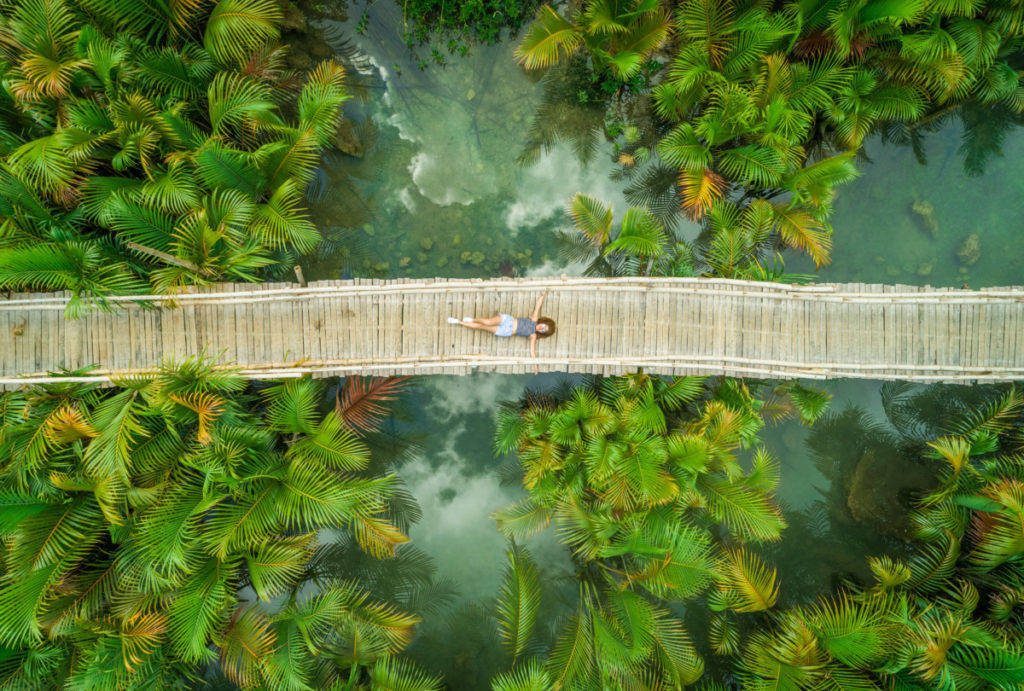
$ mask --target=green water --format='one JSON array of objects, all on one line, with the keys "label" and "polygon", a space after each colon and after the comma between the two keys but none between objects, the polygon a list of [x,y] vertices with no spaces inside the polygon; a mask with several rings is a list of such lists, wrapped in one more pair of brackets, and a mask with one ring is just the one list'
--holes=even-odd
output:
[{"label": "green water", "polygon": [[609,156],[596,155],[589,166],[581,166],[568,144],[557,144],[530,166],[517,163],[543,95],[534,80],[515,65],[512,42],[475,48],[470,58],[452,58],[450,66],[421,71],[410,61],[399,36],[390,28],[402,25],[396,4],[379,3],[372,6],[366,35],[353,35],[350,22],[337,32],[349,38],[348,54],[359,70],[349,72],[349,84],[358,95],[344,109],[365,152],[359,157],[329,151],[311,206],[312,219],[331,236],[359,245],[354,261],[337,253],[307,267],[313,278],[335,278],[349,269],[362,276],[399,277],[537,275],[562,271],[552,233],[564,221],[565,206],[572,195],[581,190],[615,201],[622,199],[619,186],[607,178],[614,166]]},{"label": "green water", "polygon": [[[358,97],[345,106],[363,150],[361,157],[329,153],[312,208],[316,223],[356,252],[330,252],[306,267],[314,278],[375,275],[380,277],[542,275],[576,272],[558,260],[552,232],[566,223],[564,205],[577,191],[596,195],[623,209],[622,184],[608,179],[614,168],[611,144],[604,142],[587,165],[581,165],[569,142],[559,144],[528,166],[517,163],[543,95],[539,83],[514,65],[511,42],[476,48],[465,59],[450,58],[448,67],[420,71],[409,58],[394,27],[401,26],[396,4],[376,3],[365,35],[355,35],[352,22],[331,28],[350,42],[337,48],[361,67],[348,78]],[[429,668],[444,672],[452,689],[488,688],[488,678],[508,664],[486,621],[501,579],[506,544],[489,515],[523,495],[513,467],[492,452],[495,412],[500,401],[517,399],[525,387],[550,388],[559,378],[480,374],[469,377],[428,377],[406,399],[410,416],[396,431],[419,439],[420,449],[397,469],[423,512],[410,533],[414,547],[433,558],[433,577],[458,593],[424,623],[410,653]],[[870,142],[859,181],[840,190],[836,201],[834,263],[821,271],[821,280],[980,286],[1019,284],[1024,255],[1020,208],[1024,201],[1024,135],[1011,131],[999,157],[990,160],[983,176],[967,177],[957,152],[960,130],[952,125],[926,140],[929,166],[919,165],[910,149]],[[834,588],[842,578],[866,576],[865,556],[906,551],[906,509],[911,493],[930,483],[933,470],[915,461],[911,450],[893,451],[893,435],[907,420],[887,418],[880,382],[838,381],[828,385],[834,395],[833,416],[813,430],[791,421],[766,430],[763,441],[781,462],[783,480],[779,492],[791,527],[782,542],[767,552],[780,571],[783,604],[802,601]],[[540,564],[552,603],[544,610],[555,617],[572,564],[550,530],[528,544]],[[928,391],[929,399],[950,401],[981,392],[961,387]],[[566,110],[567,123],[593,129],[593,116],[576,107]],[[930,204],[933,226],[910,207]],[[978,250],[957,256],[972,234]],[[790,258],[790,270],[808,270],[806,262]]]},{"label": "green water", "polygon": [[[835,204],[833,264],[819,271],[820,280],[911,284],[916,285],[988,287],[1021,284],[1024,270],[1024,136],[1019,129],[1011,131],[1002,147],[1002,155],[989,159],[982,175],[970,176],[964,171],[963,156],[959,153],[961,126],[953,124],[926,139],[927,166],[919,164],[911,149],[884,145],[877,139],[870,141],[865,149],[868,159],[857,163],[862,176],[852,184],[839,188]],[[922,214],[911,210],[916,201],[935,221],[931,231]],[[976,237],[976,252],[968,250],[959,256],[972,235]],[[810,268],[805,262],[790,262],[792,268]]]}]

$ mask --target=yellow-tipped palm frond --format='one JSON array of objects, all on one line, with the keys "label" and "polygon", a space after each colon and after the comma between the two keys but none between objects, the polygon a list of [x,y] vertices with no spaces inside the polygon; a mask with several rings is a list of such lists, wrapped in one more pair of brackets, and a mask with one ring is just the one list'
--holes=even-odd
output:
[{"label": "yellow-tipped palm frond", "polygon": [[730,608],[738,612],[751,612],[764,611],[773,607],[777,599],[779,587],[776,581],[776,570],[768,566],[755,554],[741,548],[737,550],[725,550],[725,557],[720,563],[720,572],[723,578],[719,585],[719,589],[730,604]]},{"label": "yellow-tipped palm frond", "polygon": [[682,199],[681,206],[684,212],[695,221],[700,221],[705,214],[712,208],[716,201],[723,198],[727,187],[726,180],[708,168],[701,170],[684,170],[679,173],[678,183]]},{"label": "yellow-tipped palm frond", "polygon": [[208,444],[212,439],[210,433],[212,425],[223,411],[225,403],[224,399],[214,393],[202,393],[197,392],[187,395],[170,394],[169,398],[175,402],[191,410],[197,414],[198,420],[197,439],[202,444]]},{"label": "yellow-tipped palm frond", "polygon": [[223,63],[244,64],[256,49],[265,43],[279,36],[278,24],[283,17],[279,5],[273,0],[219,0],[212,10],[207,21],[204,37],[204,45],[211,54]]},{"label": "yellow-tipped palm frond", "polygon": [[816,269],[829,264],[831,260],[831,228],[824,222],[816,218],[799,206],[776,204],[775,209],[776,226],[781,237],[786,244],[809,255],[815,263]]},{"label": "yellow-tipped palm frond", "polygon": [[547,4],[540,8],[536,17],[515,52],[516,59],[528,69],[546,68],[573,54],[583,42],[580,30],[576,25],[564,18]]}]

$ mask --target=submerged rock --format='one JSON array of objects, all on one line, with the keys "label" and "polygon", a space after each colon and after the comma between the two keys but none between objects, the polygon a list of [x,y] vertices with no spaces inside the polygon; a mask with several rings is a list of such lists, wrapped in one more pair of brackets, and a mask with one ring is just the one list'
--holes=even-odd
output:
[{"label": "submerged rock", "polygon": [[935,215],[935,211],[933,205],[929,202],[925,200],[915,200],[911,205],[911,210],[916,216],[920,224],[929,234],[934,239],[938,237],[939,229],[939,225]]},{"label": "submerged rock", "polygon": [[282,20],[280,25],[283,30],[288,31],[302,32],[306,30],[307,26],[306,18],[300,9],[287,0],[281,0],[280,4],[282,12]]},{"label": "submerged rock", "polygon": [[908,519],[908,510],[904,500],[910,494],[921,490],[934,484],[934,476],[922,466],[912,462],[889,449],[877,447],[869,447],[858,462],[850,481],[847,504],[853,518],[882,534],[908,540],[912,538],[912,529]]},{"label": "submerged rock", "polygon": [[311,57],[320,60],[326,59],[331,57],[334,55],[334,51],[328,43],[321,41],[315,41],[308,50]]},{"label": "submerged rock", "polygon": [[965,267],[975,264],[979,260],[981,251],[980,246],[980,237],[976,234],[971,234],[963,243],[957,253],[958,260]]},{"label": "submerged rock", "polygon": [[312,65],[312,60],[308,54],[299,52],[293,52],[288,55],[286,62],[289,68],[294,70],[301,71],[308,69]]},{"label": "submerged rock", "polygon": [[338,124],[333,142],[336,149],[354,157],[360,158],[364,155],[365,149],[356,132],[353,122],[349,118],[344,118]]}]

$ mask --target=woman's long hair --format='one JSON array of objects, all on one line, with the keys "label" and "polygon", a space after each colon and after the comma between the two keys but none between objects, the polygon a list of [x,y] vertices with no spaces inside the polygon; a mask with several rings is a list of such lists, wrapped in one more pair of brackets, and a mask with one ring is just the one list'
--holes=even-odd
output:
[{"label": "woman's long hair", "polygon": [[542,317],[537,320],[537,324],[545,324],[548,328],[547,332],[543,333],[537,331],[535,335],[539,338],[547,338],[554,334],[556,327],[554,320],[546,317]]}]

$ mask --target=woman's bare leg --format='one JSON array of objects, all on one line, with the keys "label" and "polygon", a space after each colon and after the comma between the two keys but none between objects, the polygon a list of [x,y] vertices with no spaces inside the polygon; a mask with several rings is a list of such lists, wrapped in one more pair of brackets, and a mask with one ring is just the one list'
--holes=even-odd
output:
[{"label": "woman's bare leg", "polygon": [[472,322],[460,322],[461,326],[468,328],[487,331],[494,334],[498,328],[498,324],[491,324],[481,323],[482,320],[475,320]]},{"label": "woman's bare leg", "polygon": [[476,324],[486,326],[496,326],[500,325],[501,319],[501,315],[496,315],[492,317],[474,318],[468,322],[461,322],[465,325]]}]

